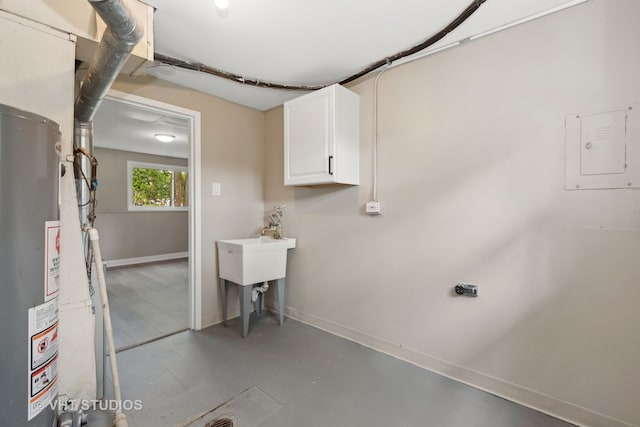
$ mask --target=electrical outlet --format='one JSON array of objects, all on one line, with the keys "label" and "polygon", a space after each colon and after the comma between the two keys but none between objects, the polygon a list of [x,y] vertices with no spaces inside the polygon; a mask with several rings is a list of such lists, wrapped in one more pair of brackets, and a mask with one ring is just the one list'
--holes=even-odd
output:
[{"label": "electrical outlet", "polygon": [[366,203],[366,213],[370,215],[380,215],[381,213],[381,206],[379,201],[370,201]]},{"label": "electrical outlet", "polygon": [[459,295],[464,295],[468,296],[477,297],[478,295],[478,287],[477,285],[462,283],[458,283],[455,287],[455,293]]}]

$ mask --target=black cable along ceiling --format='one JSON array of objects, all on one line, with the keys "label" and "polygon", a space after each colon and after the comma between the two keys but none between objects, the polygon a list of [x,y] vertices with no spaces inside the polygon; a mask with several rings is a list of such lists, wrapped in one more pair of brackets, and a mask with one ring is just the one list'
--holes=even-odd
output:
[{"label": "black cable along ceiling", "polygon": [[[424,41],[410,48],[393,55],[380,60],[372,64],[360,71],[338,82],[339,84],[344,85],[368,74],[386,65],[398,60],[417,53],[433,45],[455,29],[469,18],[486,0],[474,0],[466,9],[444,28]],[[154,53],[155,61],[180,68],[202,72],[239,83],[252,86],[264,88],[291,90],[303,90],[307,91],[320,89],[330,84],[314,85],[290,85],[263,81],[256,79],[248,79],[240,75],[211,67],[200,63],[196,63],[182,60],[163,55],[158,53]]]}]

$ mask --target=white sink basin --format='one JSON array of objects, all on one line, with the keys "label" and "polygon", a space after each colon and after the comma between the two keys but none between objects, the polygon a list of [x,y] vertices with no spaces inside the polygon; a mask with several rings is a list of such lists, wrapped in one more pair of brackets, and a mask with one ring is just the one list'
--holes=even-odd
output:
[{"label": "white sink basin", "polygon": [[243,286],[283,278],[286,274],[287,250],[296,247],[296,238],[276,239],[269,237],[226,240],[218,240],[219,277]]}]

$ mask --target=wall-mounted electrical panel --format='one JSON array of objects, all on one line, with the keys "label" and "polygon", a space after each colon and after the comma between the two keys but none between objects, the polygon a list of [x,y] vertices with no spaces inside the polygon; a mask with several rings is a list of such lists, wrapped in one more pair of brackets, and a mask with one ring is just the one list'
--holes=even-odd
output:
[{"label": "wall-mounted electrical panel", "polygon": [[578,189],[597,189],[640,188],[640,125],[638,117],[639,103],[618,108],[597,112],[571,114],[566,117],[566,132],[565,136],[566,150],[565,188],[573,190]]}]

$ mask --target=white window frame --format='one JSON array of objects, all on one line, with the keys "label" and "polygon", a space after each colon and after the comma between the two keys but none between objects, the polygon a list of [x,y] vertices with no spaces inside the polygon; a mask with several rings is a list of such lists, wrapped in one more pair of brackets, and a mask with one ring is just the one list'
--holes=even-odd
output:
[{"label": "white window frame", "polygon": [[[172,206],[137,206],[133,204],[132,174],[133,168],[139,168],[163,170],[169,170],[173,172],[185,172],[189,173],[188,167],[183,166],[159,164],[134,161],[127,161],[127,201],[128,211],[162,212],[173,211],[189,211],[189,206],[178,207]],[[171,189],[171,199],[173,202],[175,189],[174,186],[174,182],[172,182]],[[191,201],[189,185],[187,189],[189,196],[189,204]]]}]

